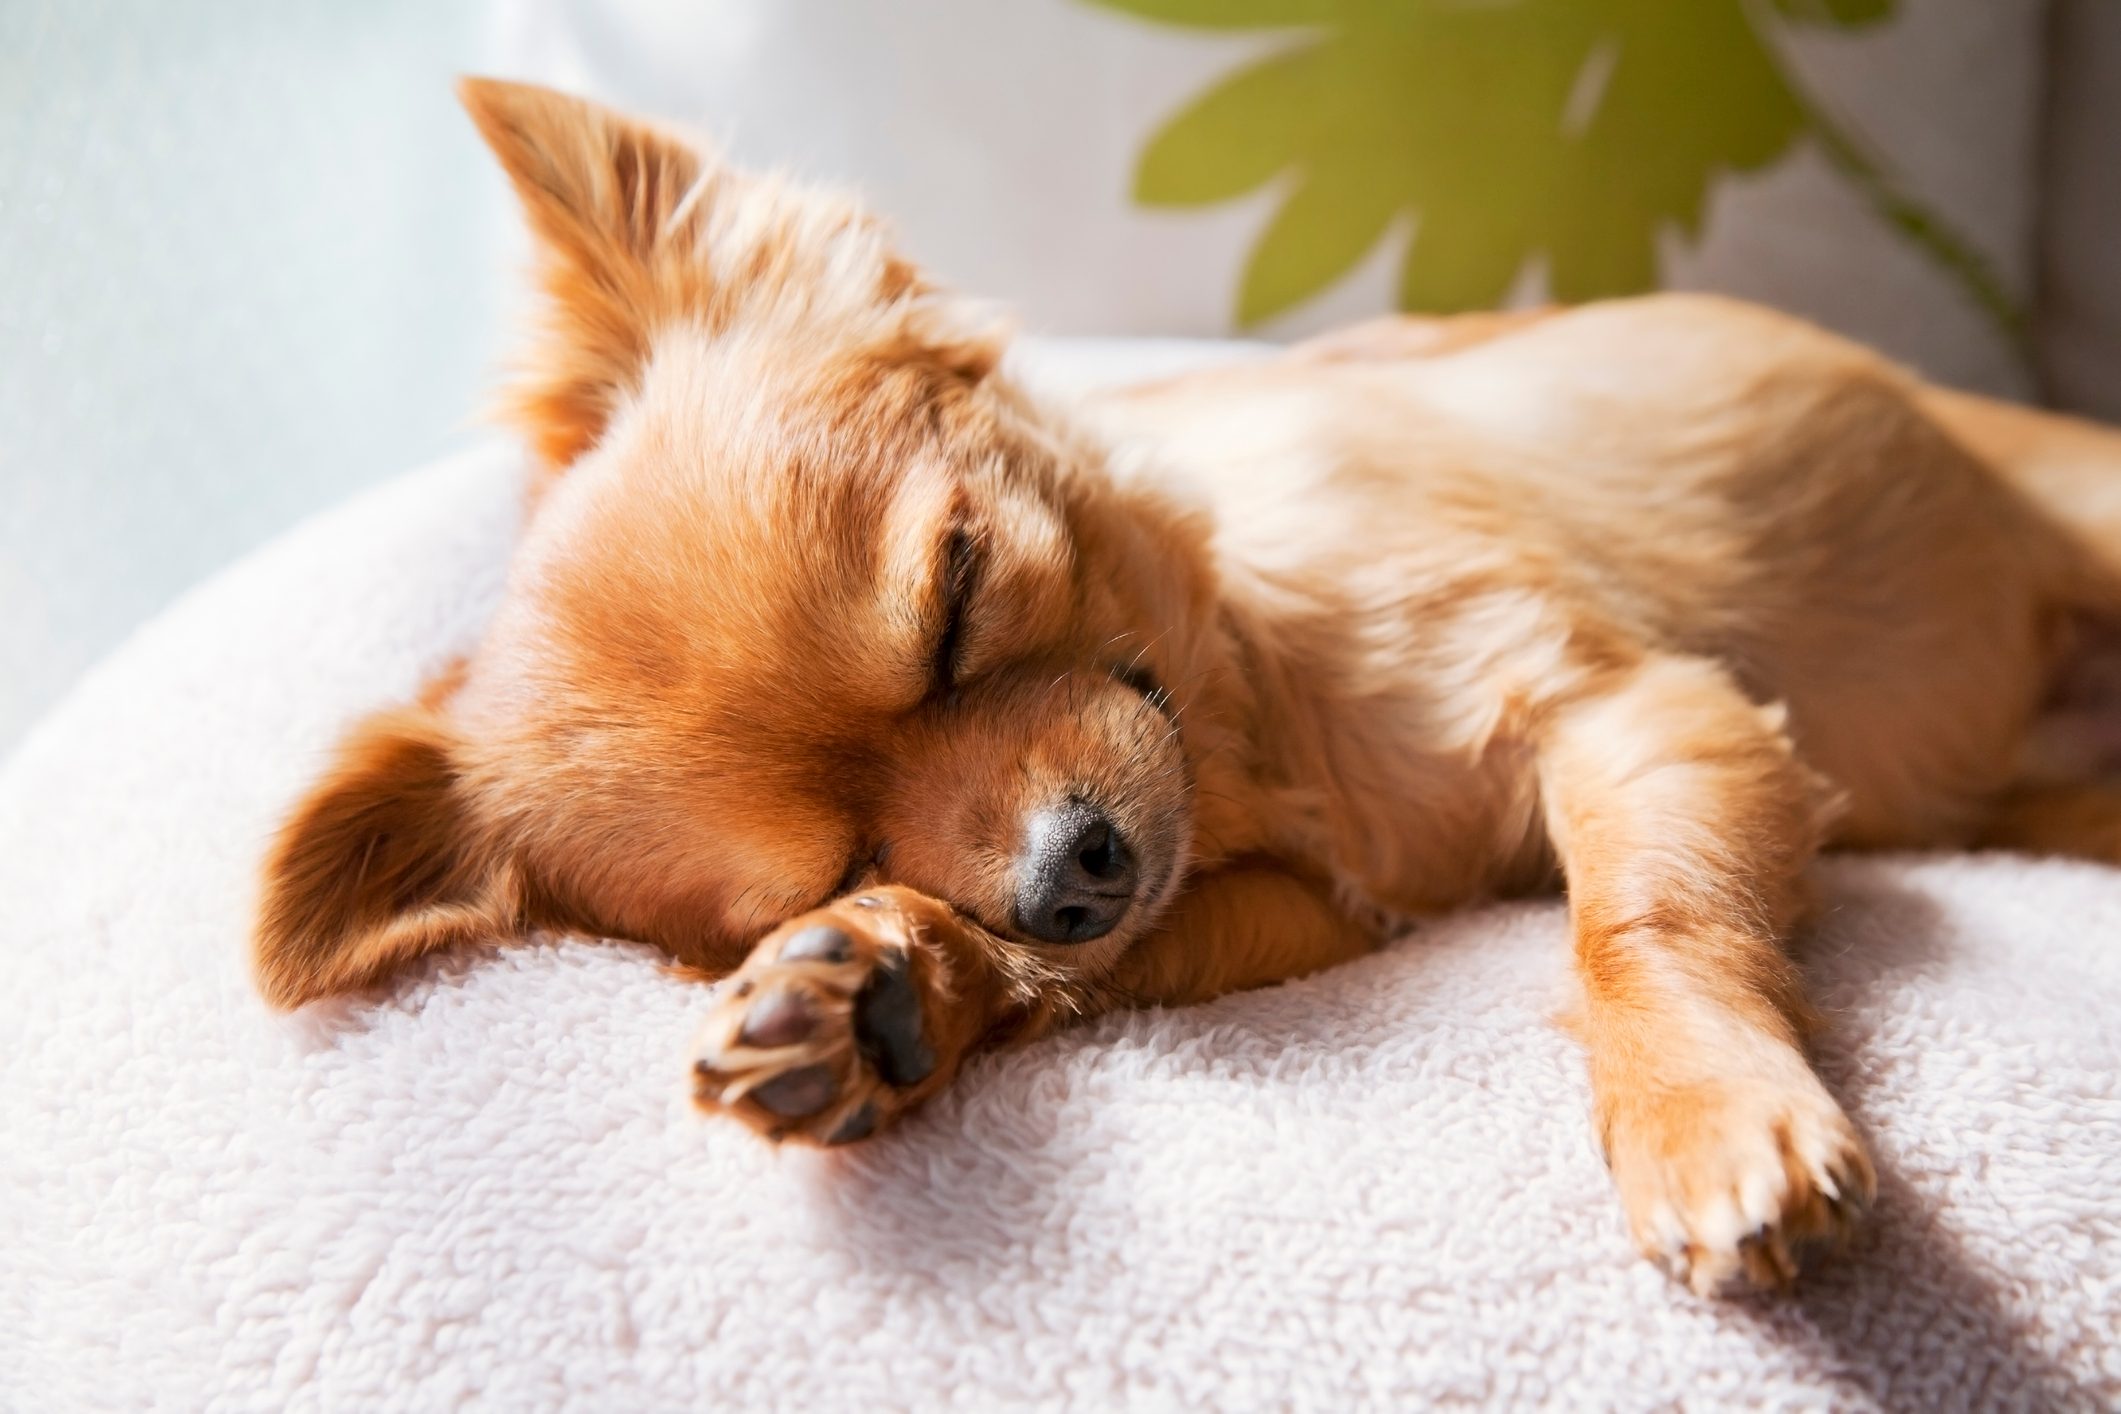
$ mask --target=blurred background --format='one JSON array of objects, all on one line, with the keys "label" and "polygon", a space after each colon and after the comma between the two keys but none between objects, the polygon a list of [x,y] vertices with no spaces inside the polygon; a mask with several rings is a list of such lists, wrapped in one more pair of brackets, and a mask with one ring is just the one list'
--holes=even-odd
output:
[{"label": "blurred background", "polygon": [[1940,380],[2121,419],[2121,0],[840,0],[0,0],[0,755],[102,654],[178,593],[302,516],[485,435],[476,417],[516,317],[521,243],[503,190],[449,94],[464,70],[531,78],[704,127],[736,157],[854,186],[895,221],[907,251],[953,282],[1012,303],[1033,332],[1285,338],[1396,307],[1450,310],[1673,287],[1721,289],[1782,305],[1864,338]]}]

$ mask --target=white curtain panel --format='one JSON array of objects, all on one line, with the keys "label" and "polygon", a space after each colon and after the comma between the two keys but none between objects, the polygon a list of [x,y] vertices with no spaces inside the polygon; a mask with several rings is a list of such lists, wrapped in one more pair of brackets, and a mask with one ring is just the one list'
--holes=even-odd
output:
[{"label": "white curtain panel", "polygon": [[449,447],[473,421],[494,349],[509,267],[495,260],[501,184],[449,94],[452,74],[478,64],[483,12],[418,0],[226,0],[212,5],[114,0],[8,0],[0,5],[0,756],[79,673],[178,592],[299,517]]}]

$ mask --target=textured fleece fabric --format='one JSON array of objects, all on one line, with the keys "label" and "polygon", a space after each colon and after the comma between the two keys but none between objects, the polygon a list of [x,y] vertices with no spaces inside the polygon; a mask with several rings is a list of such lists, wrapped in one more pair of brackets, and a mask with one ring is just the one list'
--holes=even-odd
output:
[{"label": "textured fleece fabric", "polygon": [[566,940],[438,959],[380,993],[276,1017],[248,987],[244,920],[260,845],[341,728],[470,644],[495,599],[517,514],[520,466],[498,448],[418,473],[313,522],[192,594],[108,661],[0,768],[0,1405],[9,1409],[1105,1409],[1402,1408],[1457,1403],[1594,1408],[2111,1408],[2121,1403],[2121,1041],[2121,872],[1997,856],[1838,860],[1821,867],[1825,917],[1799,948],[1830,1023],[1819,1064],[1872,1143],[1883,1192],[1867,1237],[1789,1300],[1697,1300],[1635,1255],[1589,1133],[1582,1060],[1550,1019],[1570,998],[1561,904],[1521,903],[1444,918],[1335,973],[1189,1010],[1116,1017],[973,1066],[954,1090],[899,1130],[846,1152],[779,1151],[686,1105],[684,1049],[704,996],[640,947]]}]

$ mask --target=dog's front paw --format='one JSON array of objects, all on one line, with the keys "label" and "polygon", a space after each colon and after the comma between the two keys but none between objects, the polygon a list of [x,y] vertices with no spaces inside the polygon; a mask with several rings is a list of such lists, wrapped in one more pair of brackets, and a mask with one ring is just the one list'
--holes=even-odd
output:
[{"label": "dog's front paw", "polygon": [[933,1024],[931,1014],[948,995],[941,953],[923,939],[925,929],[948,925],[938,905],[910,891],[880,887],[839,901],[785,925],[760,943],[730,978],[694,1040],[694,1099],[701,1109],[731,1113],[769,1136],[838,1145],[867,1137],[939,1087],[956,1061],[950,1032]]},{"label": "dog's front paw", "polygon": [[1626,1098],[1613,1105],[1606,1128],[1609,1161],[1636,1239],[1646,1254],[1705,1296],[1743,1281],[1762,1288],[1786,1286],[1810,1250],[1835,1246],[1848,1235],[1875,1197],[1875,1178],[1869,1161],[1846,1115],[1807,1069],[1790,1078],[1721,1079]]}]

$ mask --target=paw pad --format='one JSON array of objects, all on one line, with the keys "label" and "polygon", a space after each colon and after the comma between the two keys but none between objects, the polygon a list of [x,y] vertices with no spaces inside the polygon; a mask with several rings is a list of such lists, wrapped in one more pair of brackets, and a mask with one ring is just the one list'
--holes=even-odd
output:
[{"label": "paw pad", "polygon": [[862,1055],[888,1085],[911,1086],[927,1078],[935,1070],[935,1055],[923,1038],[920,1002],[910,977],[910,961],[904,953],[888,954],[856,1000],[854,1013],[856,1039]]},{"label": "paw pad", "polygon": [[732,1113],[771,1137],[842,1145],[867,1137],[913,1103],[915,1089],[937,1075],[941,1062],[927,1027],[926,1003],[911,922],[892,904],[896,891],[880,890],[843,901],[784,927],[757,946],[708,1015],[695,1044],[694,1097],[702,1108]]}]

